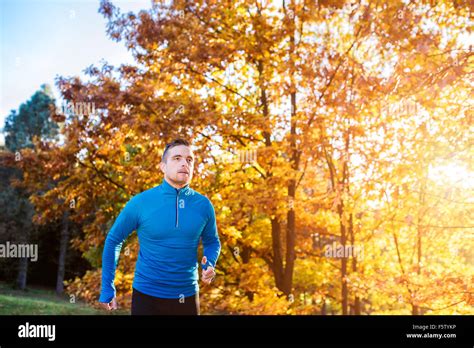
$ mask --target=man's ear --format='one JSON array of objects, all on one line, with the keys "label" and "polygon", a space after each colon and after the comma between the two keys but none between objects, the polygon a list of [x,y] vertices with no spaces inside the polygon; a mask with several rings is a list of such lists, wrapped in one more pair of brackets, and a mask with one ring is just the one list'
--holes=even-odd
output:
[{"label": "man's ear", "polygon": [[160,162],[160,168],[163,173],[165,173],[165,169],[166,165],[164,162]]}]

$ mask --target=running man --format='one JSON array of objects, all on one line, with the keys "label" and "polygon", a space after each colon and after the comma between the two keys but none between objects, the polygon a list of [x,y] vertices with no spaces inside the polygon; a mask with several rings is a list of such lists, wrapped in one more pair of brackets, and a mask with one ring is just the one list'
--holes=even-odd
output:
[{"label": "running man", "polygon": [[104,309],[113,310],[117,308],[116,293],[114,283],[115,273],[123,241],[136,229],[139,245],[139,253],[135,269],[132,297],[132,315],[199,315],[198,246],[201,239],[203,244],[202,273],[201,281],[209,285],[215,277],[215,266],[221,250],[221,246],[217,231],[215,212],[210,199],[188,187],[192,179],[195,158],[188,142],[182,139],[177,139],[166,145],[160,165],[165,177],[161,184],[134,196],[126,205],[117,218],[107,236],[102,257],[102,283],[99,301]]}]

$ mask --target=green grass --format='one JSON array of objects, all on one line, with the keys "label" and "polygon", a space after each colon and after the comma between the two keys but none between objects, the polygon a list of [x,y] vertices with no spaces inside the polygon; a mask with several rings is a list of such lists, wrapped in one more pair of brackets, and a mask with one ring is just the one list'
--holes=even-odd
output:
[{"label": "green grass", "polygon": [[30,287],[25,291],[13,289],[9,284],[0,281],[0,315],[128,315],[129,311],[123,310],[109,312],[96,309],[82,302],[70,303],[67,297],[62,298],[57,296],[53,290],[36,287]]}]

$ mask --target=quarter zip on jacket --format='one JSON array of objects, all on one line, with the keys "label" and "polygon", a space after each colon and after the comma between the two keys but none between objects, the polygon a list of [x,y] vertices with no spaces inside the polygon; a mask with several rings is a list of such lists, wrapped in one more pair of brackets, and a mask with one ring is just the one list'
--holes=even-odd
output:
[{"label": "quarter zip on jacket", "polygon": [[179,199],[179,194],[180,190],[179,189],[175,189],[177,190],[176,201],[176,215],[175,226],[177,229],[178,225],[179,215],[178,211],[179,207],[178,208],[179,201],[178,203]]}]

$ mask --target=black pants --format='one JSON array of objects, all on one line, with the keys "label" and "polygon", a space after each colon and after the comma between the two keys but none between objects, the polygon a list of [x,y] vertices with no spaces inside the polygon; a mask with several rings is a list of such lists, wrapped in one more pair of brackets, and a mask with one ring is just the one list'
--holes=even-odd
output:
[{"label": "black pants", "polygon": [[144,294],[133,288],[132,297],[131,314],[134,315],[200,315],[199,300],[199,292],[192,296],[173,299],[160,298]]}]

